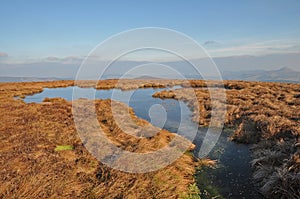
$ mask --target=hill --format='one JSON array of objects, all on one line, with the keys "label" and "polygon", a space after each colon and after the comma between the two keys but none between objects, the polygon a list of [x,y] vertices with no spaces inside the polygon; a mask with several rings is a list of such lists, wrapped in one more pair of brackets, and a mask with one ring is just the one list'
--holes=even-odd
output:
[{"label": "hill", "polygon": [[284,67],[277,70],[268,70],[270,71],[264,70],[243,71],[236,72],[234,71],[227,71],[223,72],[223,78],[229,80],[229,79],[242,80],[255,81],[276,82],[287,82],[296,83],[300,82],[300,72],[291,69],[287,67]]}]

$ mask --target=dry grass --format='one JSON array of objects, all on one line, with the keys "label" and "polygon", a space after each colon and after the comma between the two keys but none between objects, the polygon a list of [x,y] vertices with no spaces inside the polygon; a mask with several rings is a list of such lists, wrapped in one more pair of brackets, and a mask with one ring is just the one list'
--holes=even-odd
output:
[{"label": "dry grass", "polygon": [[142,80],[136,79],[121,79],[123,80],[115,79],[109,79],[111,80],[99,81],[94,81],[92,80],[88,81],[84,80],[82,81],[77,81],[76,80],[75,85],[81,87],[93,87],[97,89],[105,89],[118,88],[123,90],[127,90],[141,88],[151,88],[149,87],[156,88],[160,88],[169,87],[173,86],[178,85],[188,84],[188,81],[182,80],[172,80],[146,79]]},{"label": "dry grass", "polygon": [[[0,198],[176,198],[188,190],[189,185],[194,182],[193,176],[195,168],[199,164],[191,155],[185,154],[168,167],[157,171],[144,174],[130,174],[112,169],[99,162],[87,151],[77,133],[74,124],[71,103],[59,98],[55,99],[47,99],[41,104],[31,103],[27,104],[12,97],[30,95],[41,91],[46,87],[63,87],[75,85],[73,81],[57,81],[55,82],[20,83],[0,83],[0,117],[2,123],[0,127]],[[128,151],[141,152],[155,150],[165,145],[175,135],[163,130],[151,139],[137,139],[122,132],[112,120],[110,105],[111,100],[97,100],[96,103],[98,120],[104,128],[107,135],[120,147]],[[140,127],[149,123],[136,117],[131,110],[131,116],[135,120],[134,124],[128,124],[130,129],[143,129]],[[63,145],[72,146],[72,150],[55,151],[56,146]],[[118,110],[126,109],[126,105],[118,104]],[[100,82],[101,87],[105,87],[106,82]],[[107,83],[109,89],[112,83]]]},{"label": "dry grass", "polygon": [[[188,185],[193,183],[193,174],[195,170],[195,163],[192,157],[186,154],[171,165],[159,171],[145,174],[129,174],[111,169],[100,163],[84,148],[75,128],[71,108],[71,103],[61,99],[47,99],[41,104],[27,104],[22,101],[12,98],[16,96],[22,97],[40,92],[46,87],[63,87],[75,85],[74,81],[57,81],[55,82],[20,83],[0,83],[0,116],[2,124],[0,128],[1,153],[0,160],[0,198],[30,198],[34,197],[77,198],[176,198],[183,192],[188,191]],[[250,82],[238,81],[225,81],[224,85],[227,94],[226,101],[217,101],[217,107],[227,106],[225,122],[226,126],[236,126],[236,131],[232,138],[236,141],[255,144],[252,150],[253,157],[254,177],[261,186],[262,193],[269,198],[298,198],[300,194],[299,186],[300,160],[300,108],[300,84]],[[218,82],[206,82],[198,80],[187,82],[179,80],[106,80],[104,81],[83,81],[75,83],[81,87],[94,87],[98,89],[108,89],[112,88],[129,89],[152,87],[164,87],[176,85],[180,85],[185,88],[174,91],[163,91],[155,94],[154,97],[171,98],[185,101],[194,113],[193,119],[201,125],[206,126],[210,124],[211,112],[212,107],[207,87],[213,87],[216,91],[223,86]],[[172,135],[164,130],[150,140],[133,138],[125,134],[113,123],[109,106],[110,101],[104,100],[97,100],[97,116],[102,126],[107,129],[106,134],[120,147],[126,150],[141,152],[155,150],[165,145]],[[140,135],[147,133],[139,131],[139,127],[145,125],[145,121],[135,117],[131,112],[135,122],[125,127]],[[55,152],[56,145],[67,145],[74,146],[73,150]],[[120,104],[118,109],[122,112],[126,107]],[[192,99],[191,93],[195,92],[197,99]],[[225,110],[218,108],[219,113],[223,114]]]},{"label": "dry grass", "polygon": [[[235,126],[236,129],[232,139],[238,142],[256,144],[253,148],[253,165],[255,169],[254,177],[261,186],[261,190],[264,195],[273,198],[299,198],[300,192],[300,185],[299,181],[300,171],[300,108],[300,84],[276,83],[250,82],[240,81],[225,81],[224,86],[226,89],[226,102],[216,100],[218,104],[226,103],[227,110],[226,112],[225,125],[230,126]],[[214,82],[205,83],[199,80],[193,80],[191,84],[196,95],[198,103],[191,96],[189,88],[178,89],[174,91],[162,91],[154,94],[154,97],[167,98],[172,98],[187,101],[196,116],[199,111],[199,118],[194,120],[199,122],[199,125],[209,126],[211,117],[211,104],[207,87],[211,87],[216,89],[220,89],[220,83]],[[217,110],[222,115],[222,110]]]}]

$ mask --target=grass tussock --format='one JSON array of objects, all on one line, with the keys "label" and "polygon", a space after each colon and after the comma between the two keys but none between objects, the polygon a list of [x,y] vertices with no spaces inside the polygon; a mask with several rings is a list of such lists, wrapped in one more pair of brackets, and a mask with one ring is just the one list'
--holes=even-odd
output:
[{"label": "grass tussock", "polygon": [[[223,86],[220,82],[195,80],[188,81],[178,80],[123,80],[87,81],[56,81],[52,82],[0,83],[0,116],[2,124],[0,128],[0,142],[1,146],[0,167],[0,198],[43,198],[47,197],[62,198],[155,198],[199,197],[198,191],[193,188],[195,167],[202,162],[196,162],[187,152],[172,164],[161,170],[144,174],[131,174],[114,170],[98,162],[85,148],[75,129],[72,111],[72,104],[62,99],[45,99],[43,103],[37,104],[33,103],[27,104],[13,97],[23,98],[27,95],[32,95],[42,91],[46,87],[50,88],[71,86],[92,87],[99,89],[106,89],[117,88],[125,90],[130,89],[153,87],[158,88],[180,85],[184,88],[155,93],[153,97],[172,98],[185,101],[193,112],[193,120],[204,126],[210,125],[212,107],[215,107],[218,115],[225,115],[225,126],[237,127],[232,138],[238,142],[255,144],[252,150],[253,159],[254,177],[261,188],[261,192],[268,198],[297,198],[300,194],[299,186],[300,160],[300,93],[299,84],[250,82],[240,81],[225,81],[224,86],[226,90],[226,100],[217,99],[212,106],[207,87],[212,87],[217,94]],[[148,123],[136,117],[130,109],[122,104],[117,104],[117,111],[121,118],[121,122],[131,118],[133,122],[125,124],[125,129],[119,128],[117,123],[113,122],[111,115],[111,100],[99,100],[94,102],[97,108],[97,119],[107,135],[115,145],[130,152],[141,152],[154,151],[166,145],[174,135],[164,130],[152,136],[150,132],[155,127],[141,128]],[[63,150],[58,153],[54,150],[56,146],[63,145],[73,146],[73,150]],[[214,126],[218,126],[223,121],[215,121]],[[129,130],[133,135],[124,134]],[[92,140],[84,140],[93,145]]]},{"label": "grass tussock", "polygon": [[[299,198],[300,192],[300,185],[299,181],[300,169],[300,161],[299,157],[300,151],[300,111],[299,107],[300,103],[300,95],[299,84],[263,82],[224,81],[224,87],[226,90],[226,102],[216,99],[217,114],[223,114],[222,109],[218,109],[218,104],[226,103],[226,108],[225,125],[235,127],[235,131],[232,139],[238,142],[244,143],[255,144],[252,150],[253,158],[252,164],[254,169],[253,175],[257,182],[261,187],[261,192],[266,196],[270,198]],[[199,118],[194,120],[199,122],[199,125],[206,126],[210,125],[212,106],[209,97],[208,87],[219,89],[221,88],[220,83],[212,82],[205,83],[200,80],[193,80],[191,84],[192,90],[196,95],[197,102],[191,95],[191,88],[186,88],[168,91],[155,92],[154,97],[167,98],[172,98],[187,101],[195,116],[199,112]]]},{"label": "grass tussock", "polygon": [[[182,193],[189,192],[189,185],[194,183],[193,174],[198,163],[189,153],[185,153],[170,165],[157,171],[141,174],[131,174],[112,169],[98,161],[87,151],[78,135],[74,122],[74,117],[72,111],[72,103],[60,98],[46,99],[41,104],[31,103],[27,104],[18,99],[14,99],[15,96],[29,95],[40,92],[46,87],[59,87],[74,86],[74,81],[58,81],[54,82],[18,83],[10,83],[0,84],[0,116],[2,124],[0,128],[0,169],[0,198],[178,198]],[[117,123],[113,122],[110,106],[112,102],[108,100],[96,100],[97,119],[105,131],[106,135],[120,148],[133,152],[139,152],[154,151],[164,146],[173,138],[174,134],[163,130],[154,135],[149,135],[144,138],[139,138],[151,131],[142,131],[142,126],[149,126],[149,128],[155,128],[145,121],[137,118],[131,109],[129,116],[134,121],[125,125],[134,135],[125,134],[123,129],[119,128]],[[116,109],[121,116],[124,111],[128,111],[128,106],[116,103]],[[106,85],[102,81],[100,85]],[[128,118],[124,117],[122,121]]]}]

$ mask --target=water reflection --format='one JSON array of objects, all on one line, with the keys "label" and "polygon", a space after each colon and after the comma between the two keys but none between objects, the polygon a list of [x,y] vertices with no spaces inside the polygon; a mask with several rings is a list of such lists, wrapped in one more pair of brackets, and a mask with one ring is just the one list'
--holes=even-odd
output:
[{"label": "water reflection", "polygon": [[[116,89],[104,90],[96,90],[92,88],[80,88],[83,95],[79,96],[91,99],[95,98],[102,99],[114,99],[125,103],[132,107],[137,116],[172,132],[176,132],[192,140],[196,146],[194,153],[196,155],[201,154],[201,147],[203,139],[206,134],[207,129],[204,128],[198,129],[197,124],[193,123],[191,119],[192,114],[188,107],[183,102],[171,99],[167,99],[163,100],[158,98],[153,98],[152,95],[156,92],[163,90],[165,88],[156,89],[150,88],[144,89],[140,89],[133,91],[124,91]],[[246,198],[257,199],[262,197],[256,191],[255,187],[251,180],[250,154],[248,145],[237,144],[228,140],[229,133],[223,132],[220,137],[216,145],[210,153],[209,156],[211,159],[218,160],[218,167],[214,169],[210,168],[204,168],[198,171],[196,175],[200,189],[205,187],[205,191],[210,192],[211,196],[221,195],[226,198]],[[76,96],[72,96],[73,87],[57,88],[46,89],[42,92],[32,96],[28,96],[23,100],[28,103],[33,102],[42,102],[45,97],[49,98],[60,97],[69,100],[76,99]],[[166,115],[162,114],[156,112],[164,110]],[[192,130],[196,128],[198,132],[193,133]],[[211,136],[214,135],[212,131]],[[205,199],[205,192],[203,196]]]}]

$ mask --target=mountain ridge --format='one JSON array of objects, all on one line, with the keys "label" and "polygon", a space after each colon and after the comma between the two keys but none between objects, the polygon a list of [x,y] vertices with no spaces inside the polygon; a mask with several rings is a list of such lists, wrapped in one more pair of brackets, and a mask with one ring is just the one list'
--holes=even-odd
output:
[{"label": "mountain ridge", "polygon": [[239,80],[256,81],[277,82],[282,82],[299,83],[300,81],[300,72],[294,70],[288,67],[283,67],[278,69],[272,70],[259,70],[239,71],[225,71],[222,73],[223,77],[223,79],[234,80],[232,79]]}]

